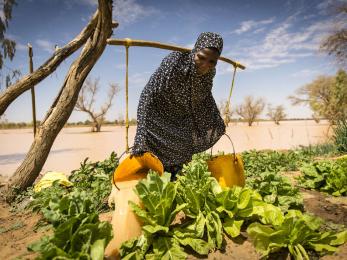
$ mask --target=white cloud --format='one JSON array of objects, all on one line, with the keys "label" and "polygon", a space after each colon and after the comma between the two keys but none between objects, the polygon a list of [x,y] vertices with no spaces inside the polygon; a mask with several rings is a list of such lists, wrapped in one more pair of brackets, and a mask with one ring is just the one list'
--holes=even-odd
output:
[{"label": "white cloud", "polygon": [[263,25],[265,25],[273,23],[274,19],[275,18],[269,18],[269,19],[258,21],[251,20],[243,21],[238,29],[234,30],[233,33],[240,34],[249,31],[253,29],[257,29],[256,31],[260,32],[259,31],[259,29],[265,30],[263,29],[265,28],[258,28],[261,27]]},{"label": "white cloud", "polygon": [[[328,19],[323,21],[318,21],[306,27],[295,27],[297,24],[299,18],[298,13],[288,17],[288,18],[266,34],[263,40],[241,48],[242,52],[238,57],[241,63],[245,65],[248,69],[258,69],[278,67],[283,64],[293,63],[299,59],[302,58],[311,56],[318,52],[319,46],[322,39],[332,27],[332,19]],[[229,56],[228,53],[225,55]]]},{"label": "white cloud", "polygon": [[261,32],[265,30],[265,27],[261,27],[263,28],[256,29],[253,33],[255,34]]},{"label": "white cloud", "polygon": [[[142,1],[134,0],[113,0],[113,18],[119,22],[121,28],[127,25],[135,22],[143,18],[154,14],[159,13],[158,10],[152,7],[148,7],[138,2]],[[65,0],[64,3],[67,8],[71,9],[73,5],[78,5],[95,6],[99,5],[97,0]],[[84,17],[80,18],[84,22],[88,20]]]},{"label": "white cloud", "polygon": [[55,48],[53,47],[56,45],[51,42],[47,40],[42,39],[38,39],[37,41],[36,39],[36,44],[44,50],[50,53],[53,53]]},{"label": "white cloud", "polygon": [[301,70],[292,74],[291,75],[291,76],[296,78],[307,77],[316,75],[320,73],[320,71],[316,70],[308,69],[305,69]]},{"label": "white cloud", "polygon": [[136,2],[136,0],[115,0],[114,3],[113,11],[113,15],[120,25],[120,27],[124,27],[124,26],[135,22],[138,20],[151,15],[155,14],[157,11],[156,9],[151,7],[147,7]]}]

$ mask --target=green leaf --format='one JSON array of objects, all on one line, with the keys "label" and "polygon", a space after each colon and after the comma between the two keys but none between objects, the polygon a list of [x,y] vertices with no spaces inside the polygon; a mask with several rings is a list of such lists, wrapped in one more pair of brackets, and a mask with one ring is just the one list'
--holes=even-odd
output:
[{"label": "green leaf", "polygon": [[142,227],[143,230],[151,234],[152,234],[162,231],[166,233],[170,230],[168,229],[170,228],[158,225],[153,226],[149,225],[146,225]]},{"label": "green leaf", "polygon": [[251,194],[252,194],[251,190],[245,189],[243,189],[240,194],[239,197],[237,204],[238,209],[245,209],[249,203],[251,198]]},{"label": "green leaf", "polygon": [[347,243],[347,230],[344,231],[336,234],[335,233],[336,239],[332,240],[330,244],[333,245],[341,245],[345,243],[346,241]]},{"label": "green leaf", "polygon": [[151,225],[156,225],[156,221],[144,210],[141,208],[135,203],[131,201],[128,202],[128,203],[131,208],[134,212],[145,224],[147,223]]},{"label": "green leaf", "polygon": [[154,241],[153,246],[153,250],[155,257],[155,259],[164,259],[173,260],[186,259],[187,255],[179,245],[177,241],[173,238],[166,237],[162,237],[159,239]]},{"label": "green leaf", "polygon": [[103,239],[97,239],[91,246],[90,253],[91,259],[96,260],[103,260],[104,258],[104,250],[106,246],[105,244],[105,240]]},{"label": "green leaf", "polygon": [[216,212],[212,212],[206,215],[206,223],[207,231],[208,243],[215,245],[215,247],[220,248],[221,248],[223,238],[222,229],[222,224],[218,214]]},{"label": "green leaf", "polygon": [[202,239],[197,238],[187,237],[188,238],[183,238],[178,240],[180,244],[191,247],[194,251],[201,255],[207,255],[209,252],[213,247],[213,245],[209,244],[209,243]]},{"label": "green leaf", "polygon": [[280,225],[282,224],[284,220],[284,216],[280,208],[270,204],[258,202],[254,206],[253,210],[253,214],[259,216],[262,223],[265,224]]},{"label": "green leaf", "polygon": [[253,243],[256,249],[264,255],[268,255],[270,251],[270,247],[269,246],[271,242],[270,238],[274,231],[273,229],[267,226],[263,225],[259,223],[253,223],[247,228],[247,232]]},{"label": "green leaf", "polygon": [[301,244],[297,244],[299,245],[296,245],[297,251],[299,251],[301,254],[303,258],[303,259],[307,260],[311,260],[310,259],[306,251],[302,245]]},{"label": "green leaf", "polygon": [[336,251],[337,249],[336,247],[326,244],[322,244],[308,243],[309,246],[313,249],[318,252],[329,252],[331,253]]},{"label": "green leaf", "polygon": [[234,237],[235,237],[239,236],[242,224],[243,224],[244,220],[237,220],[228,218],[223,224],[223,227],[225,231],[229,236]]}]

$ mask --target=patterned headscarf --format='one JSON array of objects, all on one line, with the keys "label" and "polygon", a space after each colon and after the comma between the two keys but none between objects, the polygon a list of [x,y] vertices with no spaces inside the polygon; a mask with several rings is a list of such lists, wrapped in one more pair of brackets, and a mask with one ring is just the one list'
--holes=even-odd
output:
[{"label": "patterned headscarf", "polygon": [[205,32],[200,34],[196,42],[193,50],[192,51],[192,52],[196,52],[202,50],[200,49],[209,48],[216,48],[219,53],[219,55],[221,55],[223,47],[223,40],[221,36],[215,33],[209,32]]},{"label": "patterned headscarf", "polygon": [[154,153],[163,163],[165,168],[167,169],[173,166],[181,165],[190,161],[193,154],[204,151],[214,145],[225,132],[225,126],[211,92],[212,91],[213,79],[216,73],[214,69],[204,75],[198,75],[194,60],[194,56],[197,51],[207,47],[215,48],[221,53],[223,46],[223,39],[217,34],[208,32],[200,34],[194,48],[191,52],[173,52],[163,59],[162,63],[151,77],[141,94],[137,114],[137,130],[132,154],[136,155],[146,151]]}]

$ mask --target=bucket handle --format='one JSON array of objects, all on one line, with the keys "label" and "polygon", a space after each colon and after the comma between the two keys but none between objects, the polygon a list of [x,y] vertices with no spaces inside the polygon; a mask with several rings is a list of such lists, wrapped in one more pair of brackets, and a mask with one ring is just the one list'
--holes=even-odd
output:
[{"label": "bucket handle", "polygon": [[[120,161],[120,160],[124,155],[125,154],[129,152],[129,149],[130,151],[133,147],[133,146],[129,148],[128,151],[126,149],[119,157],[119,163]],[[114,173],[115,173],[115,170],[113,174],[112,177],[112,183],[119,191],[120,189],[116,184],[114,179],[115,175]]]},{"label": "bucket handle", "polygon": [[[225,133],[223,134],[228,138],[231,143],[233,150],[234,162],[238,161],[237,160],[235,149],[234,145],[229,135]],[[211,148],[211,156],[212,158],[213,145]]]}]

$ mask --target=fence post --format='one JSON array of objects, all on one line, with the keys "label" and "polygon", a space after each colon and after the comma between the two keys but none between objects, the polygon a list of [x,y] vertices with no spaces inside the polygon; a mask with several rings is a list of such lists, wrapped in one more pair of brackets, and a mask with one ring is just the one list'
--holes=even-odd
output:
[{"label": "fence post", "polygon": [[[33,122],[34,132],[34,138],[36,134],[36,111],[35,96],[35,92],[34,85],[31,89],[32,105]],[[31,44],[28,43],[28,47],[29,61],[29,73],[33,73],[33,61],[32,56],[33,58],[33,53]]]}]

